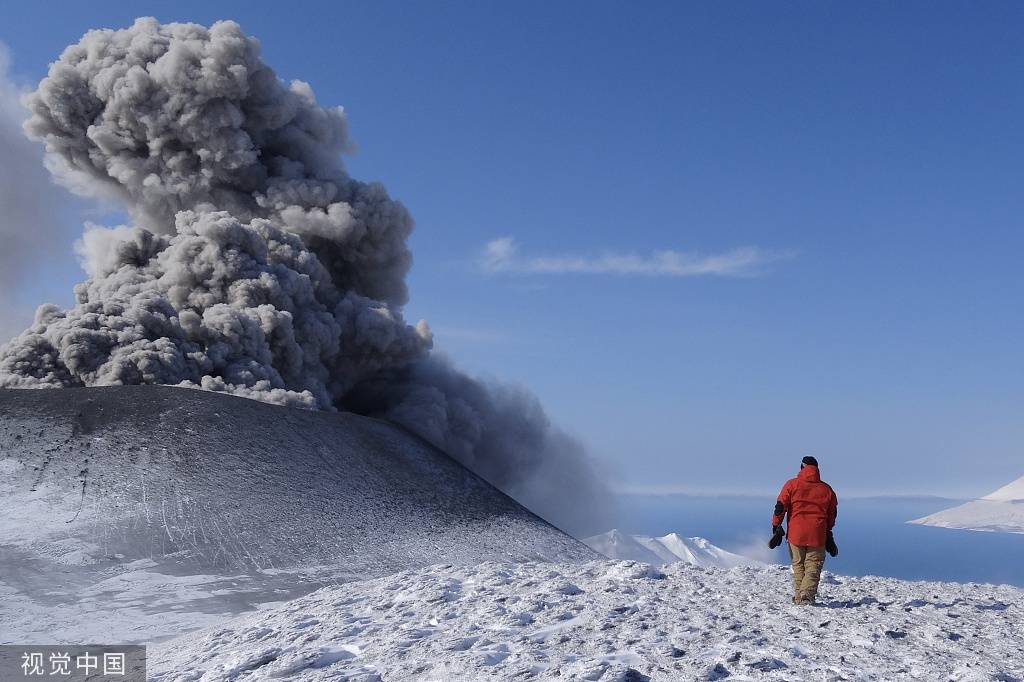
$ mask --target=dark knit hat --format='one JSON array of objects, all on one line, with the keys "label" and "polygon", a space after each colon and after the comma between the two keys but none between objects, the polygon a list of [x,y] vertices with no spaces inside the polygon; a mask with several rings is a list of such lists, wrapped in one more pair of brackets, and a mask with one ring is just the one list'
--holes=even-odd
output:
[{"label": "dark knit hat", "polygon": [[806,456],[802,458],[802,464],[805,465],[818,466],[818,462],[815,457],[811,456]]}]

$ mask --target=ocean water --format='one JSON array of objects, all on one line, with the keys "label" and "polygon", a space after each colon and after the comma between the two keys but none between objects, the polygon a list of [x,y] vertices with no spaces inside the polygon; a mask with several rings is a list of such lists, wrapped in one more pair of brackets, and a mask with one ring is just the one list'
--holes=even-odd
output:
[{"label": "ocean water", "polygon": [[[840,553],[837,558],[827,557],[826,569],[840,574],[888,576],[912,580],[932,580],[1024,585],[1024,534],[1007,534],[954,530],[906,524],[910,520],[956,505],[962,501],[939,498],[909,498],[887,497],[841,499],[835,534]],[[673,532],[686,536],[701,536],[726,549],[764,560],[785,563],[789,562],[785,544],[777,550],[768,550],[767,543],[771,533],[771,514],[775,503],[774,497],[661,495],[620,495],[618,499],[620,530],[633,534],[662,535]]]}]

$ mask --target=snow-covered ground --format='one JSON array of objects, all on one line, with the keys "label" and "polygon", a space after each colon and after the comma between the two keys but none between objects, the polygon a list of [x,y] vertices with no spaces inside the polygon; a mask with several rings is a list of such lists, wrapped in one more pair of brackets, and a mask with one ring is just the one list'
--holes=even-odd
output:
[{"label": "snow-covered ground", "polygon": [[645,563],[597,560],[594,552],[538,518],[443,454],[389,424],[360,417],[288,410],[228,396],[164,387],[114,387],[55,391],[0,391],[0,643],[85,642],[143,642],[150,645],[150,677],[161,682],[276,679],[451,680],[501,679],[680,680],[696,679],[879,680],[1024,680],[1024,593],[1015,588],[826,576],[820,609],[791,606],[788,569],[767,566],[705,567],[748,562],[696,538],[604,536],[603,552],[641,551],[662,570]]},{"label": "snow-covered ground", "polygon": [[642,563],[609,561],[580,564],[482,564],[470,567],[437,566],[329,588],[150,648],[149,674],[153,681],[302,680],[476,680],[480,679],[677,680],[901,680],[1011,681],[1024,679],[1024,591],[1007,586],[902,581],[888,578],[824,576],[818,607],[796,607],[789,604],[790,575],[784,567],[704,568],[678,563],[658,569]]},{"label": "snow-covered ground", "polygon": [[1024,476],[1013,482],[979,499],[914,520],[909,523],[949,528],[995,532],[1024,533]]},{"label": "snow-covered ground", "polygon": [[698,566],[728,568],[739,566],[753,566],[764,565],[761,561],[727,551],[700,537],[683,537],[673,533],[659,537],[626,534],[616,529],[583,540],[589,547],[609,559],[638,561],[656,565],[679,562]]}]

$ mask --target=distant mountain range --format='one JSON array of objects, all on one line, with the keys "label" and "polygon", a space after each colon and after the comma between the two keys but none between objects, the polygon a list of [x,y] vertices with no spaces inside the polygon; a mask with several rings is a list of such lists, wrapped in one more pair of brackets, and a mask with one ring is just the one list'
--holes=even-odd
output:
[{"label": "distant mountain range", "polygon": [[727,551],[700,537],[685,538],[673,533],[660,537],[652,537],[640,535],[628,535],[616,529],[583,540],[590,548],[611,559],[637,561],[657,565],[680,562],[705,567],[730,568],[740,566],[763,566],[763,562]]},{"label": "distant mountain range", "polygon": [[993,532],[1018,533],[1024,534],[1024,477],[1022,477],[984,497],[908,522],[915,524],[949,528]]}]

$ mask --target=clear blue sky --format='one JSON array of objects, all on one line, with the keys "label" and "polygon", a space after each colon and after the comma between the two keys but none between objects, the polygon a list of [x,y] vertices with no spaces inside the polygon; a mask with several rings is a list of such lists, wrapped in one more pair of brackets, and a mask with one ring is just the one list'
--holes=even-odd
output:
[{"label": "clear blue sky", "polygon": [[[665,3],[97,2],[54,5],[8,0],[0,30],[18,78],[37,81],[49,61],[90,27],[125,27],[138,15],[202,22],[231,17],[263,41],[265,57],[284,78],[311,82],[321,103],[345,105],[359,149],[348,165],[356,178],[381,180],[417,217],[408,318],[429,320],[443,348],[469,370],[527,384],[540,395],[555,420],[584,440],[621,485],[706,490],[773,490],[794,471],[800,454],[815,453],[839,491],[983,494],[1024,473],[1024,326],[1023,309],[1024,5],[1017,3]],[[649,255],[658,249],[721,255],[749,245],[769,254],[788,254],[745,276],[481,271],[477,261],[487,243],[512,236],[521,248],[520,270],[534,257]],[[29,295],[65,303],[77,273],[68,247]]]}]

